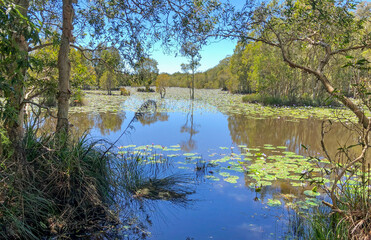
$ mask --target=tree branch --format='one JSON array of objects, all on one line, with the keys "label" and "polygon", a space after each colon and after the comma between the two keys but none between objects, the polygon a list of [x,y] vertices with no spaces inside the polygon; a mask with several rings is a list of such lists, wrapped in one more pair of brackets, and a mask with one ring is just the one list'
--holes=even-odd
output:
[{"label": "tree branch", "polygon": [[53,45],[53,43],[47,43],[33,47],[29,47],[28,50],[28,52],[31,52],[35,50],[43,48],[49,46]]},{"label": "tree branch", "polygon": [[50,109],[50,108],[40,104],[27,100],[25,100],[21,103],[24,104],[28,104],[26,103],[34,105],[40,108],[46,109],[46,110],[50,116],[54,117],[52,118],[57,118],[57,117],[53,115]]}]

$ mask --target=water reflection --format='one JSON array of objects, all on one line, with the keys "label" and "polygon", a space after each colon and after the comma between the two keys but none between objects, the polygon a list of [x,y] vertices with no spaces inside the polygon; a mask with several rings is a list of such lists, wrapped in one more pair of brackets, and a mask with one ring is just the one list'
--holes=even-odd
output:
[{"label": "water reflection", "polygon": [[[126,118],[126,113],[117,113],[107,112],[95,114],[93,113],[79,112],[81,113],[74,113],[69,115],[70,130],[71,130],[73,136],[80,136],[84,133],[90,133],[93,128],[98,129],[101,135],[105,136],[113,132],[116,132],[121,130],[123,123]],[[42,120],[39,125],[43,132],[49,133],[54,132],[57,120],[56,118],[52,117],[47,117]]]},{"label": "water reflection", "polygon": [[142,117],[138,118],[138,119],[140,123],[144,126],[146,125],[150,125],[159,121],[164,122],[168,121],[169,117],[168,113],[164,112],[157,112],[153,113],[147,113],[140,116]]},{"label": "water reflection", "polygon": [[[100,132],[103,136],[110,134],[112,132],[116,132],[121,130],[123,122],[126,118],[126,114],[124,113],[115,113],[108,112],[104,113],[99,113],[95,118],[95,127],[99,128]],[[83,129],[84,127],[86,129],[87,126],[83,125]]]},{"label": "water reflection", "polygon": [[[321,135],[321,125],[322,121],[313,119],[309,120],[304,120],[292,121],[285,119],[252,119],[242,115],[237,114],[228,116],[228,126],[232,140],[232,141],[238,145],[257,146],[262,146],[265,144],[271,144],[275,146],[287,146],[288,150],[296,152],[302,155],[312,155],[321,154],[322,150],[320,145]],[[348,129],[344,127],[339,123],[333,123],[333,130],[327,134],[325,140],[330,154],[335,154],[340,145],[345,144],[347,141],[352,142],[356,141],[355,135]],[[308,153],[301,145],[308,147]]]},{"label": "water reflection", "polygon": [[[219,176],[217,171],[212,168],[206,170],[200,165],[196,163],[186,168],[182,164],[182,170],[189,173],[196,174],[195,180],[202,178],[197,174],[215,175],[221,179],[216,183],[206,180],[203,185],[198,185],[195,197],[204,200],[196,203],[197,209],[185,209],[177,210],[179,218],[173,217],[169,203],[159,201],[159,210],[151,205],[147,207],[140,204],[133,209],[128,219],[141,219],[134,224],[126,224],[130,226],[138,225],[138,229],[133,227],[134,234],[140,228],[139,235],[142,234],[142,238],[148,238],[147,230],[153,232],[153,239],[180,239],[180,236],[193,236],[198,239],[206,239],[213,235],[221,239],[266,239],[273,230],[277,222],[275,217],[281,214],[281,208],[269,208],[260,203],[265,203],[272,198],[276,198],[286,202],[291,201],[287,198],[292,195],[299,196],[303,193],[303,187],[293,187],[288,180],[280,179],[273,182],[271,186],[263,187],[258,191],[251,187],[252,179],[245,173],[235,173],[240,179],[236,185],[230,185]],[[206,157],[211,153],[233,151],[230,147],[234,144],[260,148],[262,152],[274,153],[277,149],[271,151],[264,149],[263,144],[271,144],[275,146],[287,146],[288,150],[304,155],[321,153],[320,141],[321,137],[321,121],[312,119],[308,120],[291,121],[287,119],[252,119],[247,116],[235,114],[226,116],[220,113],[214,114],[205,113],[201,115],[195,108],[194,103],[190,103],[187,113],[180,112],[172,113],[148,113],[137,119],[143,126],[136,126],[137,130],[130,140],[138,146],[153,143],[168,146],[179,143],[184,152],[196,151],[210,160],[218,157]],[[127,125],[126,118],[130,121],[132,112],[125,113],[81,113],[71,114],[70,121],[74,126],[70,128],[82,132],[88,129],[93,129],[92,133],[97,137],[109,135],[108,139],[112,141],[116,136],[112,133],[123,131]],[[326,141],[332,155],[337,150],[338,146],[348,140],[354,141],[355,137],[346,129],[339,124],[334,124],[334,129],[327,135]],[[163,211],[164,219],[169,219],[169,225],[165,224],[152,213]],[[52,119],[44,125],[49,125],[53,130],[56,122]],[[307,153],[301,144],[307,145],[311,153]],[[280,236],[284,226],[274,234]],[[181,151],[178,161],[183,161]],[[228,150],[221,150],[221,147],[228,147]],[[131,195],[137,196],[141,194],[136,193]],[[147,200],[152,204],[154,200]],[[199,230],[196,226],[203,226]],[[193,232],[189,229],[198,229]],[[138,213],[143,215],[138,218]],[[259,232],[254,231],[255,227]],[[238,153],[236,147],[234,151]]]},{"label": "water reflection", "polygon": [[195,149],[196,147],[196,142],[193,138],[193,136],[199,132],[197,129],[198,125],[194,123],[194,105],[193,100],[190,104],[189,108],[189,112],[187,113],[186,120],[185,124],[182,126],[180,132],[183,133],[188,133],[189,135],[188,139],[186,141],[182,141],[180,145],[181,145],[181,149],[184,151],[189,152]]}]

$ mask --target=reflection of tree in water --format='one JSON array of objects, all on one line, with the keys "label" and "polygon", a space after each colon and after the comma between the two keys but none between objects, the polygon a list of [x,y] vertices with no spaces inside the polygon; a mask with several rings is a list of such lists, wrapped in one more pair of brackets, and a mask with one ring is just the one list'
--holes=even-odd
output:
[{"label": "reflection of tree in water", "polygon": [[[318,120],[301,120],[293,122],[286,119],[252,119],[242,115],[232,115],[228,117],[228,125],[233,142],[239,145],[246,145],[252,147],[258,147],[264,152],[263,144],[271,144],[275,146],[287,146],[289,151],[293,151],[303,155],[323,155],[322,149],[320,145],[321,135],[321,125],[322,121]],[[289,180],[280,179],[272,182],[272,185],[264,187],[258,189],[256,196],[261,202],[265,202],[272,196],[279,195],[286,203],[293,200],[282,196],[288,196],[292,194],[297,196],[301,194],[304,189],[292,186]],[[333,123],[333,130],[328,133],[325,137],[325,143],[328,148],[329,154],[333,156],[338,150],[340,144],[345,144],[346,140],[350,144],[356,141],[355,135],[352,135],[351,131],[345,128],[339,123]],[[244,177],[246,187],[254,191],[256,190],[249,185],[256,183],[246,172]],[[300,145],[307,145],[309,153]],[[309,186],[305,189],[310,189],[314,186]],[[280,153],[271,153],[275,155]]]},{"label": "reflection of tree in water", "polygon": [[[228,126],[232,140],[237,144],[245,144],[248,146],[262,146],[265,144],[271,144],[275,146],[287,146],[289,151],[294,151],[304,155],[309,154],[302,148],[301,144],[307,146],[310,154],[323,153],[320,146],[321,134],[321,121],[317,120],[300,120],[297,122],[289,121],[286,119],[256,119],[248,118],[243,115],[232,115],[228,117]],[[351,133],[339,123],[334,123],[333,130],[326,136],[325,140],[331,154],[335,154],[339,146],[339,142],[343,145]]]},{"label": "reflection of tree in water", "polygon": [[99,113],[96,117],[96,124],[95,126],[100,129],[100,131],[103,136],[108,134],[111,132],[116,132],[120,130],[124,119],[126,118],[124,113],[113,113],[108,112],[104,113]]},{"label": "reflection of tree in water", "polygon": [[[272,182],[272,185],[268,186],[262,186],[264,187],[259,186],[255,186],[256,182],[245,172],[244,174],[245,186],[252,191],[255,191],[256,193],[254,200],[259,201],[263,203],[267,202],[267,200],[273,196],[278,195],[285,195],[292,194],[298,197],[303,190],[302,188],[294,187],[286,180],[279,180],[279,179]],[[314,187],[309,185],[305,188],[307,189],[311,189]],[[287,199],[282,199],[286,202]],[[254,186],[256,187],[255,189]]]},{"label": "reflection of tree in water", "polygon": [[[73,136],[80,136],[84,133],[89,133],[90,129],[94,127],[95,123],[95,120],[93,114],[84,112],[80,112],[82,113],[74,113],[69,115],[69,117],[70,129]],[[41,121],[39,126],[41,130],[41,132],[48,133],[53,133],[55,130],[57,119],[53,117],[49,116],[50,117],[41,118],[44,120],[42,121]]]},{"label": "reflection of tree in water", "polygon": [[144,126],[145,125],[149,125],[158,121],[163,121],[161,122],[168,121],[169,117],[169,115],[165,112],[149,112],[144,114],[139,117],[138,118],[139,122]]},{"label": "reflection of tree in water", "polygon": [[193,139],[193,135],[197,134],[199,132],[196,128],[197,126],[198,125],[194,124],[194,118],[193,113],[194,109],[194,105],[193,100],[190,105],[190,109],[187,115],[185,124],[181,127],[181,133],[188,133],[189,135],[189,139],[186,141],[182,141],[180,145],[182,150],[188,152],[194,150],[196,147],[196,143]]}]

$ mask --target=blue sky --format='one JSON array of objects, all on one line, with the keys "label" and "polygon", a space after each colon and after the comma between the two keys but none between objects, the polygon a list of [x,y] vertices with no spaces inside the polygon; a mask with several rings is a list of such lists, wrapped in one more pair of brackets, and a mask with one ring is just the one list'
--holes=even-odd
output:
[{"label": "blue sky", "polygon": [[[201,56],[201,65],[198,69],[198,71],[204,71],[209,69],[215,66],[223,59],[227,56],[233,54],[233,51],[237,43],[237,40],[219,40],[212,43],[206,46],[204,46],[200,52]],[[160,73],[165,72],[171,74],[175,72],[181,72],[181,67],[179,66],[183,63],[187,63],[188,60],[184,57],[181,57],[179,53],[176,58],[174,52],[172,55],[168,55],[164,54],[160,47],[155,47],[150,57],[158,61],[158,67]],[[242,7],[246,0],[230,0],[228,1],[238,9]],[[229,0],[221,0],[221,2],[226,2]]]},{"label": "blue sky", "polygon": [[[236,40],[219,40],[216,42],[211,43],[208,45],[203,47],[200,53],[202,58],[200,62],[201,66],[196,70],[200,71],[204,71],[211,68],[215,66],[223,59],[227,56],[232,54],[237,42]],[[150,57],[154,59],[158,62],[158,68],[160,73],[166,72],[171,74],[175,72],[181,72],[181,67],[179,66],[183,63],[187,63],[189,61],[185,57],[181,57],[179,53],[177,57],[175,57],[175,53],[168,55],[164,54],[161,47],[155,47]]]}]

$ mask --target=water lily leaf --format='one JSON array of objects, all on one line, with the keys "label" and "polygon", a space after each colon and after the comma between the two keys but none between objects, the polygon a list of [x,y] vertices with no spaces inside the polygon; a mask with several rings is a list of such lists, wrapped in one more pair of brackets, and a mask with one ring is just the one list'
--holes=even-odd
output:
[{"label": "water lily leaf", "polygon": [[277,199],[268,199],[267,204],[268,205],[272,207],[281,206],[281,201]]},{"label": "water lily leaf", "polygon": [[178,166],[178,169],[192,169],[190,167],[180,166]]},{"label": "water lily leaf", "polygon": [[315,197],[320,195],[320,193],[318,192],[314,192],[311,190],[308,190],[304,191],[304,194],[311,197]]},{"label": "water lily leaf", "polygon": [[212,175],[205,175],[205,179],[206,178],[213,181],[220,181],[220,179]]},{"label": "water lily leaf", "polygon": [[135,145],[128,145],[124,146],[121,146],[121,148],[134,148],[137,146]]},{"label": "water lily leaf", "polygon": [[224,177],[229,177],[230,175],[230,173],[226,172],[221,172],[218,174]]},{"label": "water lily leaf", "polygon": [[236,184],[237,183],[237,179],[239,178],[235,178],[229,177],[228,178],[224,178],[223,180],[230,183]]},{"label": "water lily leaf", "polygon": [[315,198],[306,198],[306,199],[305,203],[312,207],[316,207],[320,205],[321,202],[319,202],[321,201]]},{"label": "water lily leaf", "polygon": [[278,146],[275,148],[280,149],[287,149],[287,146]]},{"label": "water lily leaf", "polygon": [[275,150],[277,148],[269,146],[265,146],[264,148],[270,150]]},{"label": "water lily leaf", "polygon": [[197,154],[193,153],[185,153],[182,155],[187,156],[193,156]]},{"label": "water lily leaf", "polygon": [[245,148],[249,151],[260,151],[260,149],[258,148]]}]

